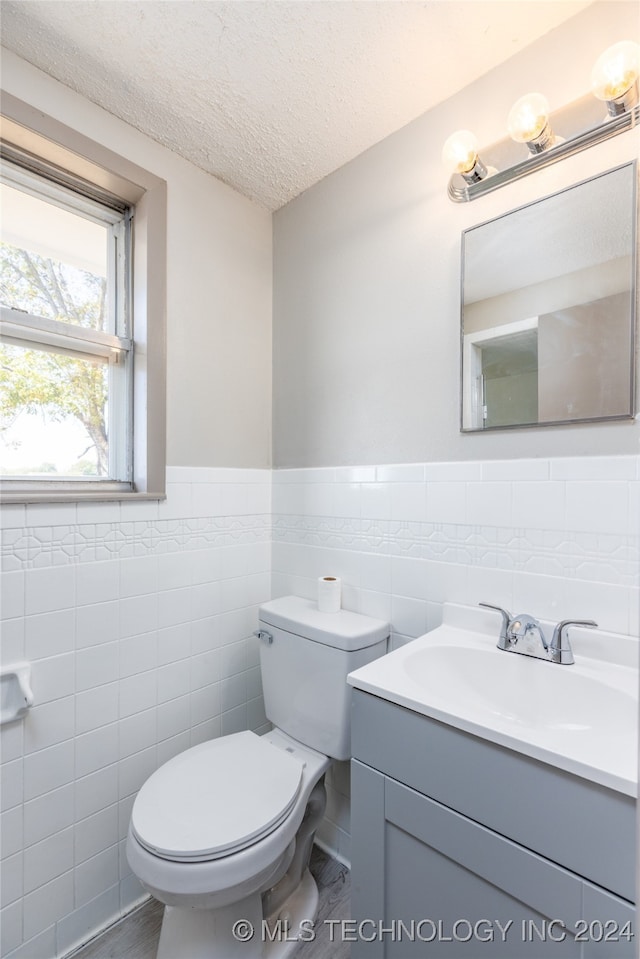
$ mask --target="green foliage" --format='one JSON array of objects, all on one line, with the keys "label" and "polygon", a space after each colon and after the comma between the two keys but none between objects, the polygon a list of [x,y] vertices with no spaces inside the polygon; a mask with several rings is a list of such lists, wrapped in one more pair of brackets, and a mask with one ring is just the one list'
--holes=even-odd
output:
[{"label": "green foliage", "polygon": [[[107,368],[106,363],[89,361],[60,352],[3,344],[0,348],[0,430],[7,429],[22,411],[32,413],[45,410],[50,418],[57,422],[71,416],[80,421],[88,433],[88,448],[95,447],[98,460],[97,475],[106,475],[108,471],[108,444],[106,428]],[[0,296],[4,305],[90,329],[103,330],[105,325],[106,280],[75,268],[2,243],[0,251]]]}]

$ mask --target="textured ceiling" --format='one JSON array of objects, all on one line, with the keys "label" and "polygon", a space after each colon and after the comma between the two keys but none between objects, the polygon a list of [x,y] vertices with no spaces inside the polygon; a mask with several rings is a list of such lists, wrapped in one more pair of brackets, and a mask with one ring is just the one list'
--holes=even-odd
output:
[{"label": "textured ceiling", "polygon": [[420,0],[322,0],[142,0],[2,0],[2,43],[28,61],[267,208],[276,209],[349,160],[459,90],[590,3],[577,0],[494,0]]}]

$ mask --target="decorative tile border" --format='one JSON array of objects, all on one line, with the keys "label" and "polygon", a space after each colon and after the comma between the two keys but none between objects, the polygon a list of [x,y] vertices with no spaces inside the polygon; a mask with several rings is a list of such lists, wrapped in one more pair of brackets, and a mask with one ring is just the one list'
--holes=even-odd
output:
[{"label": "decorative tile border", "polygon": [[271,518],[269,514],[260,515],[218,516],[205,518],[107,523],[76,524],[67,526],[19,528],[2,530],[2,570],[7,571],[110,560],[174,552],[184,550],[188,551],[269,541],[271,537]]}]

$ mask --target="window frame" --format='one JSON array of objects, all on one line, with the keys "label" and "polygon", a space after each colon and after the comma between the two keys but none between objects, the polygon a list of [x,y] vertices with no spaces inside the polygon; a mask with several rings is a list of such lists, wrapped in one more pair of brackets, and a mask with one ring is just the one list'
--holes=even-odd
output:
[{"label": "window frame", "polygon": [[[132,457],[131,427],[132,379],[135,359],[131,325],[130,293],[132,208],[119,200],[96,199],[89,195],[83,180],[62,184],[48,177],[31,157],[25,165],[15,158],[15,151],[0,150],[2,161],[0,181],[13,189],[110,229],[107,275],[108,332],[86,328],[25,311],[19,308],[0,307],[0,341],[27,349],[46,350],[81,359],[96,359],[108,363],[109,437],[109,476],[91,478],[62,476],[56,479],[45,476],[2,476],[5,489],[33,490],[62,489],[72,484],[79,490],[132,491]],[[8,159],[11,151],[14,159]]]},{"label": "window frame", "polygon": [[[131,379],[131,421],[132,473],[127,481],[70,479],[50,480],[23,480],[3,479],[0,483],[0,503],[21,503],[161,499],[165,497],[166,450],[166,253],[167,185],[165,180],[34,108],[10,94],[4,94],[0,119],[0,148],[5,159],[29,168],[33,165],[55,183],[67,188],[81,181],[88,197],[100,203],[116,201],[134,213],[129,221],[130,253],[132,261],[132,283],[126,292],[130,311],[131,335],[120,339],[136,344]],[[60,332],[50,327],[44,333],[50,337]],[[112,348],[113,341],[103,340],[102,346]],[[3,319],[11,323],[18,318],[4,315]]]}]

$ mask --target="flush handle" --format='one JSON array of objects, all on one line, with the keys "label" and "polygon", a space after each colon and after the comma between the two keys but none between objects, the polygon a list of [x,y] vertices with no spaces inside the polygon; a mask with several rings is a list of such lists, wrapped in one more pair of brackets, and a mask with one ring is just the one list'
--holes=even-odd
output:
[{"label": "flush handle", "polygon": [[257,637],[260,641],[264,642],[268,645],[271,645],[273,642],[273,635],[265,630],[258,629],[253,632],[253,635]]}]

